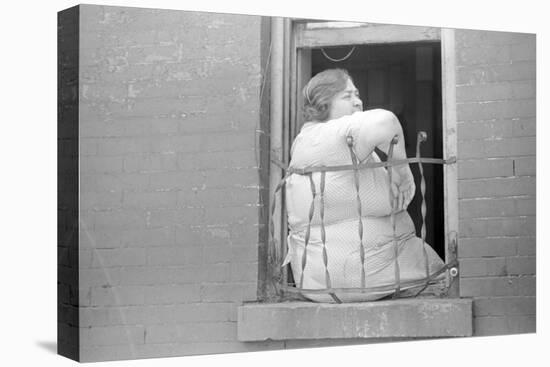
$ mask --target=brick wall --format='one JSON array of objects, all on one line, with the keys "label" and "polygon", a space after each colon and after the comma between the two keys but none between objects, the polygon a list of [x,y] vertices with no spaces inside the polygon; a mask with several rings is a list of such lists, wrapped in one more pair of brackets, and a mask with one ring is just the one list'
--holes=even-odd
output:
[{"label": "brick wall", "polygon": [[79,273],[78,212],[79,208],[78,185],[78,135],[79,131],[78,114],[79,109],[78,96],[78,89],[79,39],[78,35],[79,21],[79,10],[77,6],[63,11],[58,14],[58,153],[58,240],[57,251],[58,255],[57,292],[58,324],[57,328],[58,342],[58,353],[73,359],[79,359],[79,338],[78,295]]},{"label": "brick wall", "polygon": [[461,276],[460,296],[474,298],[474,332],[477,336],[528,332],[535,332],[535,85],[535,36],[531,34],[456,30],[458,154],[460,238],[459,252]]},{"label": "brick wall", "polygon": [[258,287],[258,247],[261,223],[259,200],[263,187],[260,175],[266,176],[260,166],[260,91],[262,79],[261,17],[206,13],[80,5],[80,16],[80,360],[92,361],[279,348],[281,343],[237,343],[236,307],[245,301],[256,300]]},{"label": "brick wall", "polygon": [[[72,207],[79,212],[79,226],[69,224],[69,206],[60,201],[60,238],[76,228],[80,236],[59,244],[59,346],[67,345],[65,355],[84,361],[141,358],[356,343],[363,340],[298,341],[243,343],[237,342],[236,307],[263,295],[262,282],[265,276],[257,259],[265,258],[267,203],[268,99],[267,69],[269,22],[260,17],[192,12],[80,5],[79,26],[67,23],[78,37],[79,68],[61,62],[63,75],[78,69],[78,76],[60,83],[60,126],[60,159],[73,169],[60,170],[60,192],[77,192],[74,179],[78,173],[80,202],[72,199]],[[535,47],[534,36],[457,30],[457,89],[461,296],[475,298],[474,333],[488,335],[535,331]]]}]

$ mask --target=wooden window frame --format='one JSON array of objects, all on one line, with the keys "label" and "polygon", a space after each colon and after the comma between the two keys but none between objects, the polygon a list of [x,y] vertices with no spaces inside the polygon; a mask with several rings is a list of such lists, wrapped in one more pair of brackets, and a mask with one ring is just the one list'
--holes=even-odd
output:
[{"label": "wooden window frame", "polygon": [[[273,64],[271,77],[272,99],[280,94],[281,98],[276,100],[270,112],[271,116],[270,158],[269,209],[274,203],[276,208],[273,219],[275,225],[274,238],[278,245],[286,243],[287,220],[283,205],[285,194],[274,197],[273,193],[282,176],[281,169],[272,161],[279,161],[288,165],[291,140],[297,133],[297,127],[301,125],[301,109],[302,102],[301,88],[308,80],[311,73],[311,48],[326,46],[385,44],[391,43],[436,41],[441,43],[441,58],[443,158],[447,159],[457,156],[456,85],[455,44],[455,34],[453,29],[380,24],[336,22],[328,26],[323,26],[323,22],[307,20],[283,18],[272,18],[271,39],[273,49],[279,48],[279,52],[272,53],[279,56],[269,60]],[[457,258],[458,223],[458,181],[456,164],[446,164],[443,171],[444,193],[445,261],[449,262]],[[459,275],[452,282],[449,277],[446,282],[450,285],[448,298],[459,298]],[[274,289],[263,285],[263,290],[267,289],[267,299],[274,299]],[[266,261],[267,280],[271,274],[270,264]],[[287,248],[283,245],[280,255],[283,259]],[[282,115],[275,111],[278,103]],[[286,272],[282,273],[286,282]]]}]

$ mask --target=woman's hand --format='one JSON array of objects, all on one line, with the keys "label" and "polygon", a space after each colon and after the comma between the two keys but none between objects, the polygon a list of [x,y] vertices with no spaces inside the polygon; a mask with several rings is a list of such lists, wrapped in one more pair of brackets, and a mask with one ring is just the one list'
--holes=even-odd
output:
[{"label": "woman's hand", "polygon": [[392,167],[392,180],[391,185],[393,204],[392,206],[395,213],[406,209],[413,198],[415,194],[416,186],[415,188],[414,178],[408,164],[406,165]]}]

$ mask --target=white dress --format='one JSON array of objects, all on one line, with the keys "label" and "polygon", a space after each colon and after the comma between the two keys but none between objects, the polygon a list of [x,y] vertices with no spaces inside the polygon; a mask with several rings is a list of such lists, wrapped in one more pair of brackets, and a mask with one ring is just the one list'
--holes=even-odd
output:
[{"label": "white dress", "polygon": [[[361,287],[360,239],[358,229],[357,193],[352,170],[326,172],[324,199],[324,222],[330,279],[333,288]],[[395,263],[388,174],[384,167],[359,170],[359,181],[365,255],[366,287],[396,285]],[[305,123],[292,146],[290,167],[299,168],[322,166],[351,165],[351,158],[346,137],[351,136],[355,142],[360,141],[361,134],[367,134],[364,122],[376,111],[363,111],[324,123]],[[313,197],[309,177],[293,173],[286,181],[286,204],[289,224],[288,253],[285,263],[290,263],[295,281],[298,286],[302,273],[302,259],[311,203]],[[426,252],[430,274],[438,270],[445,264],[429,245],[423,245],[422,240],[416,236],[413,222],[406,210],[395,214],[400,283],[424,279],[426,275],[424,248]],[[314,205],[315,209],[311,223],[303,285],[304,289],[321,289],[327,287],[323,257],[323,245],[321,237],[320,196],[320,172],[312,173],[316,193]],[[392,291],[357,293],[337,293],[338,298],[345,302],[375,300],[392,293]],[[353,146],[354,150],[361,161],[381,161],[375,152],[366,152],[362,146]],[[332,302],[330,295],[305,293],[306,297],[319,302]]]}]

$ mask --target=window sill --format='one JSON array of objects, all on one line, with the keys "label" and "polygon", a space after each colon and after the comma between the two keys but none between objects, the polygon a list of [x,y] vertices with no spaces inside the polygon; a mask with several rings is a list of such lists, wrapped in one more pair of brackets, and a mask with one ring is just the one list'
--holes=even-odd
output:
[{"label": "window sill", "polygon": [[442,299],[410,298],[404,299],[359,303],[337,304],[303,302],[267,303],[247,303],[238,308],[238,341],[287,340],[293,339],[360,338],[403,337],[448,337],[471,336],[473,331],[472,316],[472,299]]}]

